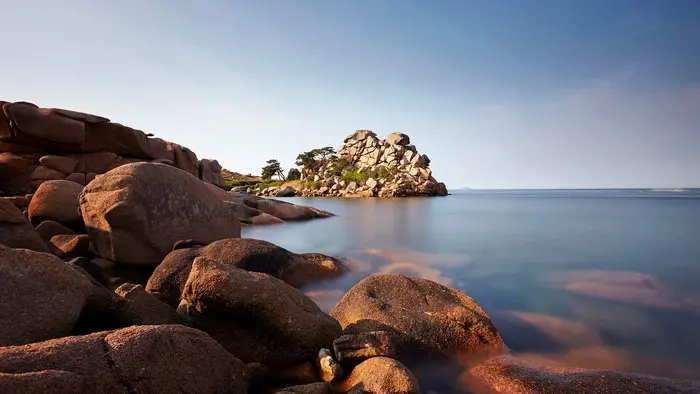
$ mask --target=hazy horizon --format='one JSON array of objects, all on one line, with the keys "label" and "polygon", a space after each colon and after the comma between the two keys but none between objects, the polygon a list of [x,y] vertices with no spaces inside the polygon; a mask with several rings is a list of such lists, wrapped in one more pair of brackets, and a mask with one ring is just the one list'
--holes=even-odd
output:
[{"label": "hazy horizon", "polygon": [[263,0],[254,2],[217,0],[205,3],[157,0],[117,2],[77,0],[61,3],[44,0],[5,3],[0,33],[15,38],[4,43],[5,58],[0,63],[0,100],[32,102],[43,107],[61,107],[100,115],[191,148],[201,158],[215,158],[230,171],[259,174],[267,159],[277,158],[287,170],[300,152],[324,146],[339,147],[344,137],[359,129],[371,129],[381,137],[396,130],[407,133],[420,152],[429,155],[434,176],[452,189],[700,188],[700,27],[700,2],[690,0],[664,1],[534,1],[523,3],[488,1],[461,2],[381,1],[334,2]]}]

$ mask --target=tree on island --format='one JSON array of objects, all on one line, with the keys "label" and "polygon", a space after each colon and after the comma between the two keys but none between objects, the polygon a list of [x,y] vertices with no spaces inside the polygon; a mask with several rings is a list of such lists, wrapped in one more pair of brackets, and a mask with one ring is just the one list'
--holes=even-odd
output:
[{"label": "tree on island", "polygon": [[280,164],[277,159],[271,159],[266,161],[267,165],[262,168],[262,175],[261,175],[264,180],[270,180],[273,176],[277,176],[281,180],[285,180],[284,174]]},{"label": "tree on island", "polygon": [[302,153],[298,155],[295,164],[299,166],[303,167],[303,172],[306,176],[312,174],[330,161],[337,158],[335,149],[330,146],[326,147],[315,149]]},{"label": "tree on island", "polygon": [[301,179],[301,172],[296,168],[290,168],[290,169],[287,175],[287,180],[297,180]]}]

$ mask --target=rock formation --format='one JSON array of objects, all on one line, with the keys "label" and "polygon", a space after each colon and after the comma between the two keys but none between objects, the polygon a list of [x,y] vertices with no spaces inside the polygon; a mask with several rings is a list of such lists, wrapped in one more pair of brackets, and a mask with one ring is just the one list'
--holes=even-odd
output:
[{"label": "rock formation", "polygon": [[215,160],[198,160],[196,154],[183,146],[157,138],[138,130],[112,122],[107,118],[69,110],[54,108],[40,108],[33,104],[25,102],[12,103],[0,101],[0,195],[18,195],[32,192],[44,181],[65,179],[84,185],[88,183],[98,175],[125,164],[139,162],[159,162],[177,167],[209,183],[219,186],[224,184],[219,163]]},{"label": "rock formation", "polygon": [[390,133],[385,140],[380,140],[374,132],[367,130],[359,130],[345,138],[343,146],[339,149],[335,160],[330,160],[317,169],[306,169],[302,172],[303,188],[297,189],[290,186],[273,187],[257,191],[255,194],[280,197],[286,197],[298,195],[307,196],[362,197],[443,196],[448,194],[445,184],[435,179],[429,166],[430,160],[427,155],[419,153],[415,146],[411,144],[409,136],[402,133]]}]

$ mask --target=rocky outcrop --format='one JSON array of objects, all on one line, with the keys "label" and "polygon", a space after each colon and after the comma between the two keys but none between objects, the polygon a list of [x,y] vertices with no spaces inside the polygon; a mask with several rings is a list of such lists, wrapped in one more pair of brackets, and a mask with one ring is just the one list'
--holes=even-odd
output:
[{"label": "rocky outcrop", "polygon": [[85,185],[98,175],[125,164],[154,161],[170,165],[196,176],[206,182],[219,186],[224,186],[220,164],[216,160],[198,159],[195,153],[180,145],[157,138],[142,131],[111,122],[107,118],[79,112],[54,108],[40,108],[33,104],[24,102],[11,103],[0,101],[0,195],[17,195],[33,191],[44,181],[65,179]]},{"label": "rocky outcrop", "polygon": [[156,266],[169,253],[176,241],[186,239],[195,239],[202,242],[211,242],[216,240],[241,236],[239,220],[233,211],[202,182],[194,176],[167,165],[155,163],[136,163],[119,167],[101,176],[84,188],[80,196],[80,208],[90,239],[102,258],[121,263],[149,265]]},{"label": "rocky outcrop", "polygon": [[445,184],[435,179],[429,166],[430,160],[427,155],[419,153],[415,146],[410,143],[410,137],[402,133],[390,133],[385,140],[380,140],[374,132],[367,130],[359,130],[344,139],[344,145],[338,150],[336,159],[328,160],[317,168],[303,170],[302,188],[294,188],[288,185],[250,191],[258,195],[280,197],[302,196],[317,197],[323,196],[342,197],[391,197],[414,196],[444,196],[448,194]]}]

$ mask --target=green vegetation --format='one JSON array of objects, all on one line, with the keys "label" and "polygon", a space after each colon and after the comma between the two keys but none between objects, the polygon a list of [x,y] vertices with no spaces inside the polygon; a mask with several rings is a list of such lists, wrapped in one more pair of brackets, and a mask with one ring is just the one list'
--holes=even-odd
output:
[{"label": "green vegetation", "polygon": [[262,168],[262,176],[263,180],[270,180],[273,176],[277,176],[281,180],[285,179],[280,163],[275,159],[271,159],[266,161],[267,165]]},{"label": "green vegetation", "polygon": [[265,180],[265,181],[257,183],[254,188],[260,189],[264,189],[270,187],[275,187],[282,186],[287,181],[283,180]]},{"label": "green vegetation", "polygon": [[260,183],[260,180],[241,180],[225,179],[224,182],[224,187],[226,190],[230,190],[234,187],[247,186],[252,186]]},{"label": "green vegetation", "polygon": [[301,181],[301,186],[304,188],[314,189],[318,189],[322,186],[321,182],[315,181]]},{"label": "green vegetation", "polygon": [[337,158],[335,150],[331,147],[322,147],[324,148],[315,149],[299,154],[295,162],[295,165],[303,167],[303,173],[307,175],[313,174],[323,166],[327,164],[328,162]]},{"label": "green vegetation", "polygon": [[347,183],[355,182],[359,185],[363,184],[370,178],[387,181],[393,180],[394,176],[397,174],[397,170],[393,168],[382,167],[372,170],[359,171],[357,168],[347,168],[339,178]]},{"label": "green vegetation", "polygon": [[290,169],[287,175],[287,180],[299,180],[301,177],[301,173],[298,169],[294,168],[290,168]]}]

